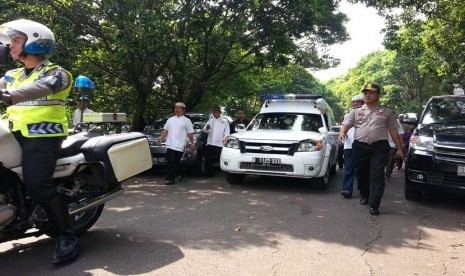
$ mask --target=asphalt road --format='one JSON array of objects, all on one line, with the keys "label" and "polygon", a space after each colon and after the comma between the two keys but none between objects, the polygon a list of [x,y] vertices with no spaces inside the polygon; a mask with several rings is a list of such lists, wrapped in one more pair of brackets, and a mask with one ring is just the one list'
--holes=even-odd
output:
[{"label": "asphalt road", "polygon": [[348,201],[339,195],[342,171],[338,171],[327,191],[314,190],[308,182],[283,178],[248,177],[242,185],[229,185],[219,171],[214,178],[187,177],[173,186],[162,185],[162,173],[150,172],[126,181],[126,194],[109,202],[100,220],[80,241],[81,255],[74,263],[63,266],[50,265],[50,256],[54,248],[53,240],[46,237],[24,239],[0,244],[0,275],[465,275],[465,197],[428,196],[423,203],[407,202],[403,196],[403,171],[395,171],[387,186],[378,217],[369,215],[367,206],[358,205],[358,195]]}]

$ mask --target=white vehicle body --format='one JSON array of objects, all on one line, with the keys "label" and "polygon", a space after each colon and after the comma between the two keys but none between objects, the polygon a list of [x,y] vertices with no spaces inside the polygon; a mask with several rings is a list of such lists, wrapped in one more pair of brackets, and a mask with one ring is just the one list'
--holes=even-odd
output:
[{"label": "white vehicle body", "polygon": [[266,100],[260,112],[251,122],[245,131],[235,133],[227,137],[227,142],[221,153],[220,164],[229,182],[240,182],[247,175],[260,175],[302,178],[316,178],[319,186],[323,189],[327,187],[331,170],[335,170],[337,154],[337,133],[327,131],[331,128],[331,110],[325,101],[320,97],[304,95],[303,99],[299,99],[298,95],[292,95],[284,99],[276,99]]}]

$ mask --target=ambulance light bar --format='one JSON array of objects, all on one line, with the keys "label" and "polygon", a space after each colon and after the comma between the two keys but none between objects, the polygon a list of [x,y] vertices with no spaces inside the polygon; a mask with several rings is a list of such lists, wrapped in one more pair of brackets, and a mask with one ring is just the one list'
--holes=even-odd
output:
[{"label": "ambulance light bar", "polygon": [[287,95],[281,94],[264,94],[259,97],[263,100],[311,100],[316,100],[322,98],[320,95],[304,94],[285,94]]}]

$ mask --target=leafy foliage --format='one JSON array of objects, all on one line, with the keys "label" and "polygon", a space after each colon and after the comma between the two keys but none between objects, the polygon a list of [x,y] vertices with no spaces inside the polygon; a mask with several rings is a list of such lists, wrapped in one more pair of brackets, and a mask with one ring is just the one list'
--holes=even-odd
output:
[{"label": "leafy foliage", "polygon": [[323,53],[326,46],[346,40],[347,36],[343,24],[346,20],[346,16],[336,11],[338,0],[295,1],[217,0],[213,1],[189,0],[156,1],[148,0],[42,0],[35,2],[20,0],[9,2],[4,14],[4,20],[24,17],[44,23],[54,30],[58,39],[58,52],[53,60],[71,70],[74,75],[82,74],[91,77],[97,87],[94,97],[94,109],[101,111],[123,111],[133,115],[133,125],[137,129],[143,117],[155,117],[172,108],[173,101],[185,101],[189,110],[197,109],[211,94],[221,98],[234,94],[225,84],[253,81],[245,72],[253,74],[258,70],[272,66],[285,66],[289,64],[296,64],[311,68],[325,68],[338,62]]}]

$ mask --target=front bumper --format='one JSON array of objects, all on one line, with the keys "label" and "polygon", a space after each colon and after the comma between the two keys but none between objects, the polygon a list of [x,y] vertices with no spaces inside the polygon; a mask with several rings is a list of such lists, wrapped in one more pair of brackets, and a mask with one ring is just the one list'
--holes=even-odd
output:
[{"label": "front bumper", "polygon": [[420,150],[411,149],[408,154],[406,164],[406,169],[405,174],[407,187],[419,190],[442,190],[464,192],[465,194],[465,162],[461,162],[460,160],[451,161],[438,159],[434,156],[434,153]]},{"label": "front bumper", "polygon": [[[293,156],[278,154],[242,153],[237,149],[223,147],[221,155],[220,162],[221,169],[226,172],[231,173],[253,175],[259,175],[278,176],[302,178],[308,178],[323,177],[328,168],[329,154],[327,156],[324,151],[312,152],[296,152]],[[280,165],[264,165],[255,163],[254,158],[280,158]]]}]

